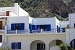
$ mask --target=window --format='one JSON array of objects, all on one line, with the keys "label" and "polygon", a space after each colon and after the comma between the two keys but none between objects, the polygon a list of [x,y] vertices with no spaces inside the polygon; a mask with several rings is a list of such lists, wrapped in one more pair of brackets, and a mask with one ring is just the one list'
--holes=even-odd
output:
[{"label": "window", "polygon": [[24,30],[24,23],[15,23],[11,24],[11,30],[17,30],[15,29],[20,30]]},{"label": "window", "polygon": [[15,29],[20,30],[21,30],[21,24],[15,24]]},{"label": "window", "polygon": [[11,48],[14,49],[21,49],[21,42],[14,42],[11,44]]},{"label": "window", "polygon": [[42,30],[46,31],[47,26],[45,25],[40,25],[40,29],[44,29]]},{"label": "window", "polygon": [[48,25],[40,25],[40,29],[43,29],[45,31],[51,31],[51,25],[49,24],[50,25],[46,24]]},{"label": "window", "polygon": [[9,16],[9,12],[12,12],[10,11],[6,11],[6,16]]},{"label": "window", "polygon": [[51,25],[50,24],[44,25],[33,25],[29,24],[29,27],[30,31],[35,30],[39,30],[43,29],[45,31],[51,31]]}]

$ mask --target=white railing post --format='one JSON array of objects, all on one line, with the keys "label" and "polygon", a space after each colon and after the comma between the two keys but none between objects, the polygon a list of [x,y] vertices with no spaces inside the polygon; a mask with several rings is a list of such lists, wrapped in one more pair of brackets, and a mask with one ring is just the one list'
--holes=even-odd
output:
[{"label": "white railing post", "polygon": [[41,29],[41,33],[43,33],[43,29]]},{"label": "white railing post", "polygon": [[18,32],[16,28],[16,30],[16,35]]}]

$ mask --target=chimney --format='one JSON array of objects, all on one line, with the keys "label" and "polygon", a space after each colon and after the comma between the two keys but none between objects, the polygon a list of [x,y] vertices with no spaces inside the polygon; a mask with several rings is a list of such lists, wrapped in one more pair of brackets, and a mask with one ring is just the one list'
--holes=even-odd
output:
[{"label": "chimney", "polygon": [[15,8],[14,13],[17,15],[19,15],[19,7],[18,3],[15,3],[14,6],[14,10]]}]

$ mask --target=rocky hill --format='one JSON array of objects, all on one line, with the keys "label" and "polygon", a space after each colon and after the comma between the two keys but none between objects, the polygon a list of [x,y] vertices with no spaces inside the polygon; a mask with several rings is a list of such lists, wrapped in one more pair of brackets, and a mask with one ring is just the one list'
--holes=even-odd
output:
[{"label": "rocky hill", "polygon": [[64,20],[64,17],[66,19],[67,18],[69,13],[71,13],[75,12],[75,0],[4,0],[0,1],[0,6],[11,6],[14,4],[12,3],[18,2],[21,7],[28,12],[29,12],[30,16],[33,17],[38,17],[36,18],[41,17],[43,17],[41,18],[46,17],[52,17],[57,16],[58,19],[63,20]]}]

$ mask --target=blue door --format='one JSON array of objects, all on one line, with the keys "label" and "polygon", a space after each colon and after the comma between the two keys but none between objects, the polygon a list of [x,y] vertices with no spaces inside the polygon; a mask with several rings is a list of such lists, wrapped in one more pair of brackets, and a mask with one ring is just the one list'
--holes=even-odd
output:
[{"label": "blue door", "polygon": [[12,43],[11,46],[12,49],[15,49],[15,43]]},{"label": "blue door", "polygon": [[47,31],[51,31],[51,25],[47,25]]}]

